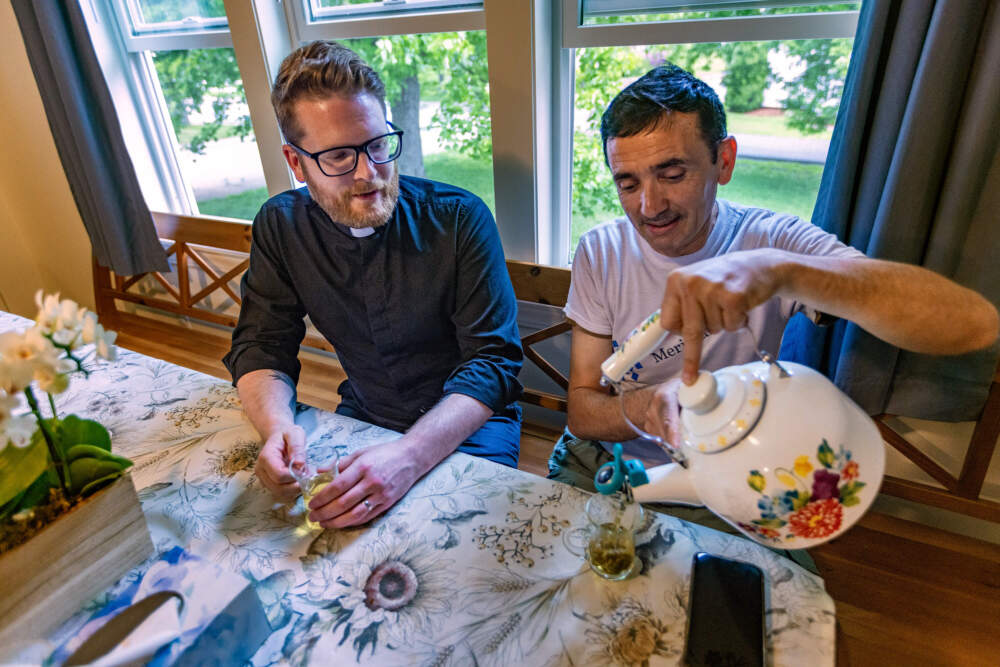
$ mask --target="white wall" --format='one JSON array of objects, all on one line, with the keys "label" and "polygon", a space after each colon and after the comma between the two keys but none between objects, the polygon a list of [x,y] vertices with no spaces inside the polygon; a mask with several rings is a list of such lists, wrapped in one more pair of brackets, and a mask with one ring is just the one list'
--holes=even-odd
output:
[{"label": "white wall", "polygon": [[89,307],[94,304],[91,267],[91,247],[58,156],[11,4],[3,1],[0,5],[0,90],[5,91],[0,98],[0,196],[0,297],[6,310],[28,317],[35,316],[34,292],[40,288],[61,294]]}]

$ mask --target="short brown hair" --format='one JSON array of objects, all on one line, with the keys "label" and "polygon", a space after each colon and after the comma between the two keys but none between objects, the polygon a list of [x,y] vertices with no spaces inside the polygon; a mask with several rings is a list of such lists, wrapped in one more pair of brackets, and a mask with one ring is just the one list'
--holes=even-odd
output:
[{"label": "short brown hair", "polygon": [[385,112],[385,86],[377,73],[352,50],[333,41],[317,40],[294,51],[283,60],[274,84],[271,99],[281,131],[289,142],[298,142],[303,134],[295,121],[293,110],[295,103],[301,99],[322,99],[333,94],[350,95],[368,93],[377,98]]}]

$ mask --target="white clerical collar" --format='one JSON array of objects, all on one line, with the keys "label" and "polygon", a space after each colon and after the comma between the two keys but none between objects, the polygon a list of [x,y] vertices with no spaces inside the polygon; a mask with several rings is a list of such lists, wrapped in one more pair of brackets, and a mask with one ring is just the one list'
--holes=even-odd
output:
[{"label": "white clerical collar", "polygon": [[349,230],[352,236],[357,238],[371,236],[375,231],[373,227],[359,228],[349,227]]}]

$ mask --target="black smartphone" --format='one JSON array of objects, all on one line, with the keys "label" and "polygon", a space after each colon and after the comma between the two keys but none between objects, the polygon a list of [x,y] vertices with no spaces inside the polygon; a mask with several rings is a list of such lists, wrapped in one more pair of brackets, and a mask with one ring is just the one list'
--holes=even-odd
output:
[{"label": "black smartphone", "polygon": [[685,651],[685,664],[695,667],[739,667],[763,666],[765,661],[764,648],[764,576],[760,568],[754,565],[700,552],[693,557]]}]

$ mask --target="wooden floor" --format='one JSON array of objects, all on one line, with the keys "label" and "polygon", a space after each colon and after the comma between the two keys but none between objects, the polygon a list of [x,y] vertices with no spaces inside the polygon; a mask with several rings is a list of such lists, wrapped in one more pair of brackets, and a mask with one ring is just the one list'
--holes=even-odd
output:
[{"label": "wooden floor", "polygon": [[[869,513],[856,527],[838,539],[811,551],[838,609],[838,666],[1000,665],[1000,547],[881,514]],[[183,331],[152,325],[147,328],[119,328],[118,345],[229,380],[220,359],[228,348],[228,339],[190,341]],[[336,387],[345,376],[334,360],[317,355],[302,356],[303,370],[299,386],[299,401],[325,409],[335,408],[337,401]],[[526,424],[523,430],[519,469],[544,476],[548,457],[557,433]]]}]

